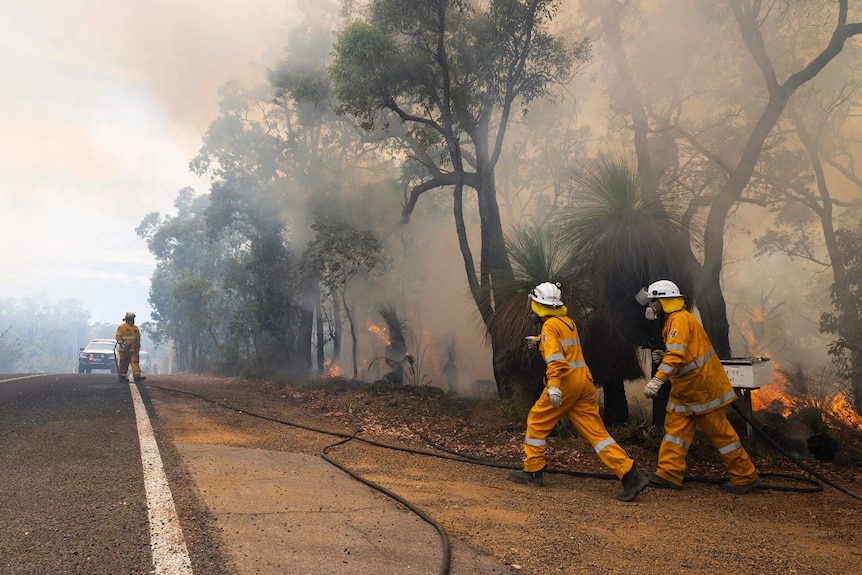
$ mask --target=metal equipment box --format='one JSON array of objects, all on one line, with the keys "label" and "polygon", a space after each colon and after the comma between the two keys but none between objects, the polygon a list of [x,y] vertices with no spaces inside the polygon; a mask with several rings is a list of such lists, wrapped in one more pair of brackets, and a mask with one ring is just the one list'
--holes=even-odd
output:
[{"label": "metal equipment box", "polygon": [[744,389],[757,389],[763,386],[773,383],[773,364],[769,358],[745,357],[747,358],[734,358],[720,360],[730,380],[732,387]]}]

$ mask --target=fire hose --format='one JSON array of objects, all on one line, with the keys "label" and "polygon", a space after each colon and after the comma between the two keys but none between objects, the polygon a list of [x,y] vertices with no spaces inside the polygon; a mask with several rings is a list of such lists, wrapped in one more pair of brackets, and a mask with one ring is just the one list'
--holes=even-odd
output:
[{"label": "fire hose", "polygon": [[[434,528],[438,533],[443,551],[443,558],[439,572],[440,575],[449,575],[451,554],[448,536],[443,527],[432,518],[412,504],[386,488],[367,479],[332,459],[327,454],[332,448],[354,441],[381,448],[495,468],[520,470],[522,467],[463,454],[439,445],[429,438],[414,431],[423,441],[438,451],[428,451],[392,445],[358,436],[362,430],[349,434],[322,429],[268,416],[227,404],[192,391],[151,384],[140,383],[144,387],[193,396],[219,407],[252,417],[313,432],[340,438],[337,442],[324,448],[321,457],[358,481],[402,504]],[[862,499],[860,495],[832,481],[785,450],[755,425],[734,403],[733,407],[743,418],[750,425],[776,449],[801,469],[837,490],[857,499]],[[781,473],[760,473],[761,478],[778,478],[805,483],[809,487],[791,487],[764,483],[759,489],[808,493],[822,492],[823,486],[816,481],[806,477]],[[544,472],[584,478],[619,480],[615,475],[606,473],[581,472],[565,469],[545,468]],[[685,481],[718,484],[723,483],[727,478],[712,478],[697,476],[686,476]]]},{"label": "fire hose", "polygon": [[116,372],[119,376],[119,366],[117,356],[117,348],[119,344],[119,342],[115,342],[115,344],[113,350],[113,355],[115,363],[116,371]]}]

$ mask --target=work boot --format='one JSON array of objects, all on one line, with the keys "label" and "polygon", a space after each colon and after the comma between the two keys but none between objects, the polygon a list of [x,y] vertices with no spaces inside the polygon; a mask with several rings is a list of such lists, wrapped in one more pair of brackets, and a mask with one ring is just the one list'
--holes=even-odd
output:
[{"label": "work boot", "polygon": [[146,380],[146,377],[142,375],[134,375],[134,377],[133,378],[135,383],[137,383]]},{"label": "work boot", "polygon": [[123,375],[118,375],[118,381],[121,383],[126,383],[127,381],[127,377]]},{"label": "work boot", "polygon": [[730,482],[724,483],[722,487],[725,492],[735,494],[743,494],[747,493],[756,488],[761,487],[762,483],[759,478],[748,484],[740,485],[734,484]]},{"label": "work boot", "polygon": [[634,467],[622,477],[622,483],[623,489],[615,495],[616,499],[621,501],[628,502],[632,501],[640,491],[642,491],[649,483],[648,477]]},{"label": "work boot", "polygon": [[647,474],[647,476],[650,486],[651,486],[676,490],[681,490],[683,489],[682,485],[675,484],[657,475],[656,473],[651,472]]},{"label": "work boot", "polygon": [[533,472],[523,471],[510,471],[509,476],[510,480],[519,484],[527,484],[539,487],[543,486],[543,470]]}]

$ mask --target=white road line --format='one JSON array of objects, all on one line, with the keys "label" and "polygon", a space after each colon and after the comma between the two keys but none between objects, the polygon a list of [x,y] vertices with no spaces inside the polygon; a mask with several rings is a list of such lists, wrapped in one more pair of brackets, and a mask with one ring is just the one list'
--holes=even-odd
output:
[{"label": "white road line", "polygon": [[43,374],[39,373],[41,374],[35,374],[17,377],[5,379],[0,380],[0,383],[3,383],[15,381],[32,378],[37,377],[42,377],[49,374]]},{"label": "white road line", "polygon": [[136,386],[133,382],[130,386],[136,416],[143,466],[144,480],[149,517],[151,544],[155,575],[192,575],[193,573],[182,531],[168,482],[164,471],[161,457],[143,401]]}]

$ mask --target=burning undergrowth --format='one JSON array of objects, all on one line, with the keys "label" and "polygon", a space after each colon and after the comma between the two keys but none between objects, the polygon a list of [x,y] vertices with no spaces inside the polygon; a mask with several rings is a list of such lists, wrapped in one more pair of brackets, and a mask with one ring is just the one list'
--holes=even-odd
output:
[{"label": "burning undergrowth", "polygon": [[775,371],[775,383],[755,391],[752,395],[752,406],[756,413],[756,418],[773,437],[800,456],[807,454],[821,461],[851,464],[862,462],[862,417],[854,410],[849,394],[832,370],[825,368],[814,374],[800,364],[793,364]]}]

